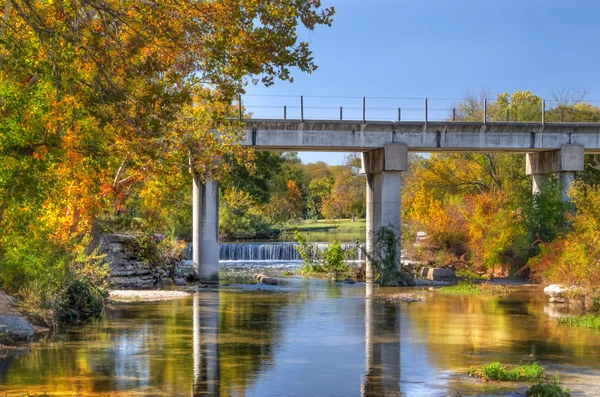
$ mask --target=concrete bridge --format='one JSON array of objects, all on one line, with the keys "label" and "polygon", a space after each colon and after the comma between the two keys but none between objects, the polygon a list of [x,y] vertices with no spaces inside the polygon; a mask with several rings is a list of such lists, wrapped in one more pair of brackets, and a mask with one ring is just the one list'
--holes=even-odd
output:
[{"label": "concrete bridge", "polygon": [[[246,136],[242,145],[265,151],[329,151],[363,152],[363,171],[367,176],[366,192],[367,210],[366,244],[367,250],[373,248],[373,234],[383,226],[391,226],[398,237],[401,232],[401,200],[402,172],[408,170],[408,152],[456,152],[507,153],[527,155],[527,174],[532,176],[534,193],[549,174],[557,174],[563,191],[563,199],[568,200],[566,193],[578,172],[584,170],[584,153],[600,153],[600,124],[576,123],[538,123],[506,122],[394,122],[330,120],[248,119],[246,123]],[[193,256],[195,275],[202,281],[218,282],[218,190],[216,181],[203,185],[196,178],[193,190]],[[367,263],[367,279],[372,278],[371,267]]]}]

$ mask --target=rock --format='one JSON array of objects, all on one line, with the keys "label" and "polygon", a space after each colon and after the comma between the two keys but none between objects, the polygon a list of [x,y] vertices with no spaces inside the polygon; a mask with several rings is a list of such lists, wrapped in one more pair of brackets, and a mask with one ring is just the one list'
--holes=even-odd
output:
[{"label": "rock", "polygon": [[187,282],[185,278],[177,277],[173,277],[173,281],[176,286],[180,286],[187,285]]},{"label": "rock", "polygon": [[0,315],[0,341],[28,341],[34,336],[34,328],[28,321],[17,315]]},{"label": "rock", "polygon": [[270,277],[267,276],[263,274],[255,274],[253,279],[260,283],[268,285],[276,285],[278,284],[277,279]]},{"label": "rock", "polygon": [[260,279],[260,283],[268,285],[276,285],[278,284],[277,279],[269,277],[264,277]]},{"label": "rock", "polygon": [[428,271],[427,277],[429,280],[438,281],[452,281],[456,278],[454,270],[441,268],[430,268]]},{"label": "rock", "polygon": [[552,303],[562,304],[567,302],[566,298],[555,297],[551,297],[549,301]]},{"label": "rock", "polygon": [[355,284],[355,280],[351,278],[347,278],[341,281],[341,282],[345,284]]},{"label": "rock", "polygon": [[558,284],[551,284],[544,288],[544,293],[552,298],[565,298],[568,291],[569,293],[570,289],[571,288]]},{"label": "rock", "polygon": [[428,267],[423,267],[420,274],[420,277],[427,278],[428,274],[430,268]]},{"label": "rock", "polygon": [[410,303],[422,301],[422,299],[415,296],[411,294],[399,293],[401,294],[396,294],[385,297],[387,298],[385,299],[393,303],[398,303],[403,302]]}]

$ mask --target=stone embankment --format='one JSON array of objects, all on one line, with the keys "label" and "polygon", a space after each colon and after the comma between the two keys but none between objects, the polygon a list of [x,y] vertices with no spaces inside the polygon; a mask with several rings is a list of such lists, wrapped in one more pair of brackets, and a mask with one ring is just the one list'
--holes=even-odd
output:
[{"label": "stone embankment", "polygon": [[[110,277],[111,285],[118,289],[148,289],[153,287],[159,282],[169,276],[163,269],[153,269],[140,258],[140,254],[134,249],[137,236],[130,234],[106,234],[100,236],[99,245],[99,254],[105,255],[105,260],[109,265],[111,270]],[[181,269],[176,269],[175,280],[178,285],[185,284],[185,280],[191,271],[191,266],[181,266]]]}]

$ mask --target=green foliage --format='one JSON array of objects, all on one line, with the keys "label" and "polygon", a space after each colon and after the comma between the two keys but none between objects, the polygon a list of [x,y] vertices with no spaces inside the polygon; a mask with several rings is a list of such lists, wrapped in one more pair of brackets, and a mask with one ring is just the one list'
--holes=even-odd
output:
[{"label": "green foliage", "polygon": [[541,254],[527,262],[538,278],[542,278],[546,281],[563,283],[593,288],[597,286],[597,281],[600,277],[600,186],[587,185],[578,181],[572,187],[569,193],[577,210],[566,218],[571,226],[571,230],[550,243],[541,245]]},{"label": "green foliage", "polygon": [[232,188],[222,193],[219,209],[219,219],[220,225],[219,229],[220,237],[222,240],[241,238],[272,238],[278,234],[278,230],[273,227],[262,209],[248,193],[238,189]]},{"label": "green foliage", "polygon": [[535,362],[529,365],[520,366],[510,369],[505,366],[501,366],[499,362],[494,362],[483,367],[480,372],[475,372],[475,375],[479,375],[483,379],[490,381],[533,381],[541,379],[543,377],[545,372],[544,368],[539,365]]},{"label": "green foliage", "polygon": [[309,243],[306,239],[297,229],[294,233],[295,238],[298,243],[295,247],[301,257],[303,261],[303,266],[300,273],[306,274],[310,274],[324,272],[323,268],[319,262],[320,254],[319,250],[313,244]]},{"label": "green foliage", "polygon": [[323,268],[334,280],[338,280],[342,277],[345,276],[348,271],[348,266],[345,262],[346,257],[346,253],[340,244],[336,241],[332,242],[325,250],[322,255],[323,261]]},{"label": "green foliage", "polygon": [[304,274],[326,273],[336,281],[347,274],[348,270],[348,266],[345,261],[348,254],[336,240],[331,244],[321,253],[314,244],[308,242],[304,236],[297,230],[294,233],[295,238],[298,243],[295,247],[299,253],[304,263],[300,272]]},{"label": "green foliage", "polygon": [[561,233],[566,230],[567,224],[567,214],[572,208],[571,203],[565,203],[562,199],[562,192],[556,179],[550,179],[541,185],[540,191],[533,195],[532,199],[525,203],[524,208],[524,222],[526,229],[532,236],[533,240],[540,240],[543,242],[548,242],[553,240]]},{"label": "green foliage", "polygon": [[54,278],[49,277],[35,279],[20,289],[19,294],[21,301],[21,309],[33,322],[42,324],[55,329],[62,323],[75,324],[97,317],[101,314],[108,296],[107,283],[109,272],[108,265],[104,264],[101,257],[94,254],[87,256],[81,253],[69,264],[60,277]]},{"label": "green foliage", "polygon": [[130,243],[128,248],[138,254],[140,259],[151,269],[164,271],[169,277],[173,276],[180,262],[185,259],[186,242],[170,238],[159,238],[150,234],[142,234]]},{"label": "green foliage", "polygon": [[478,285],[474,285],[469,283],[458,283],[457,285],[449,286],[444,286],[439,288],[438,291],[445,293],[456,294],[480,294],[482,291]]},{"label": "green foliage", "polygon": [[367,252],[366,255],[371,262],[374,281],[378,282],[380,286],[403,286],[414,285],[413,277],[398,268],[399,260],[399,239],[395,234],[391,226],[384,226],[377,231],[374,240],[373,252]]},{"label": "green foliage", "polygon": [[558,321],[559,324],[574,327],[583,328],[600,331],[600,315],[588,314],[590,315],[579,316],[573,317],[559,318]]},{"label": "green foliage", "polygon": [[527,392],[527,396],[532,397],[571,397],[570,390],[567,388],[563,390],[559,385],[558,382],[551,382],[547,383],[541,382],[537,384],[530,387]]}]

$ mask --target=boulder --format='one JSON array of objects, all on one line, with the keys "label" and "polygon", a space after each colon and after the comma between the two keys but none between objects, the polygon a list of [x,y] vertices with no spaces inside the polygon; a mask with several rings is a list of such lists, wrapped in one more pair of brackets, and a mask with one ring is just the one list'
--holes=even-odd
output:
[{"label": "boulder", "polygon": [[420,274],[420,277],[426,278],[428,277],[428,273],[430,269],[429,267],[423,267]]},{"label": "boulder", "polygon": [[30,341],[34,334],[34,328],[30,323],[23,318],[17,315],[0,315],[0,341],[10,342],[17,341]]},{"label": "boulder", "polygon": [[552,298],[565,298],[567,293],[572,289],[569,288],[559,284],[551,284],[544,288],[544,293]]},{"label": "boulder", "polygon": [[255,273],[254,278],[258,283],[260,283],[268,285],[276,285],[278,284],[277,279],[270,277],[267,276],[263,274],[256,274]]},{"label": "boulder", "polygon": [[451,281],[455,279],[455,274],[454,270],[441,268],[430,268],[428,271],[427,275],[427,279],[435,281]]}]

